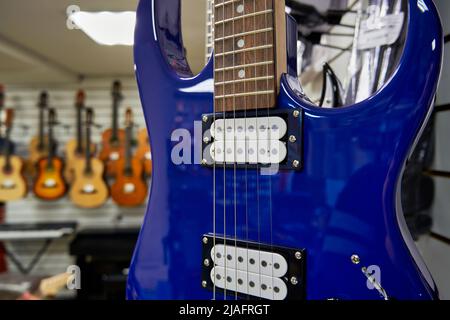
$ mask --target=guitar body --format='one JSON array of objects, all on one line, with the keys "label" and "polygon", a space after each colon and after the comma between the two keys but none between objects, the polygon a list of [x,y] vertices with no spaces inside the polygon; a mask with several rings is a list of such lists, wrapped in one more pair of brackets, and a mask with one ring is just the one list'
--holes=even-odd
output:
[{"label": "guitar body", "polygon": [[[114,202],[121,206],[128,207],[135,207],[144,204],[147,199],[148,194],[147,185],[143,182],[142,177],[143,167],[141,162],[135,158],[131,160],[132,175],[126,175],[123,170],[119,170],[114,183],[111,188],[111,195]],[[118,161],[118,168],[124,168],[126,162],[122,159]]]},{"label": "guitar body", "polygon": [[73,167],[74,179],[70,192],[70,200],[76,205],[81,208],[96,208],[102,206],[107,200],[109,196],[109,190],[103,178],[104,170],[104,166],[103,162],[94,158],[92,160],[92,174],[86,174],[85,171],[86,161],[83,159],[76,160]]},{"label": "guitar body", "polygon": [[[10,161],[11,165],[11,169],[8,171],[4,170],[0,170],[0,202],[7,202],[12,201],[19,200],[25,197],[27,193],[27,184],[25,179],[23,175],[23,171],[24,167],[22,159],[16,156],[11,156]],[[4,168],[6,163],[5,157],[1,156],[0,159],[0,168]]]},{"label": "guitar body", "polygon": [[135,158],[141,161],[142,161],[144,168],[144,173],[145,177],[147,177],[151,176],[152,168],[151,150],[150,148],[147,130],[148,129],[144,128],[140,130],[139,129],[137,140],[138,138],[138,146],[135,153]]},{"label": "guitar body", "polygon": [[66,194],[67,190],[67,186],[63,176],[64,163],[62,159],[54,156],[52,163],[52,168],[50,169],[48,165],[48,158],[43,158],[37,162],[37,175],[34,183],[33,190],[34,194],[39,198],[45,200],[51,201],[60,199]]},{"label": "guitar body", "polygon": [[30,143],[29,148],[29,156],[27,160],[27,171],[30,176],[35,176],[36,172],[36,165],[39,160],[47,156],[48,154],[48,137],[45,137],[44,144],[44,148],[40,149],[39,146],[39,137],[33,137]]},{"label": "guitar body", "polygon": [[[127,299],[213,299],[213,292],[202,287],[203,275],[202,237],[215,231],[230,238],[290,248],[303,248],[306,254],[305,275],[305,295],[307,299],[382,299],[379,292],[368,286],[362,267],[379,267],[381,284],[389,296],[396,299],[434,299],[438,297],[437,289],[411,238],[405,223],[399,197],[403,169],[417,137],[431,112],[442,60],[442,31],[435,5],[429,0],[423,0],[428,10],[423,13],[415,0],[409,0],[408,28],[405,48],[396,72],[386,85],[372,97],[353,106],[336,109],[320,109],[300,97],[292,87],[289,76],[283,75],[276,109],[292,112],[297,111],[303,115],[303,153],[301,170],[281,170],[273,175],[261,175],[256,169],[214,169],[201,166],[201,136],[187,143],[192,149],[189,157],[183,154],[184,165],[176,165],[172,160],[173,147],[195,135],[194,121],[202,121],[202,114],[213,114],[213,60],[196,77],[190,76],[181,39],[180,0],[141,0],[138,8],[135,41],[135,62],[140,94],[151,141],[153,160],[152,189],[147,210],[130,268],[127,289]],[[361,260],[359,264],[350,258],[356,253]],[[296,38],[287,37],[288,44],[295,43]],[[187,134],[173,135],[176,128]],[[215,210],[215,229],[213,224]]]},{"label": "guitar body", "polygon": [[[74,139],[69,141],[66,144],[66,148],[65,152],[66,156],[65,163],[64,176],[67,182],[69,182],[73,181],[73,172],[75,163],[81,161],[79,160],[84,160],[84,154],[81,154],[77,153],[77,141],[78,140]],[[95,154],[96,150],[96,146],[93,142],[91,145],[91,154]]]},{"label": "guitar body", "polygon": [[105,162],[106,166],[106,172],[107,176],[115,176],[118,170],[117,161],[123,157],[124,153],[124,149],[125,131],[122,129],[118,129],[118,141],[114,143],[111,141],[112,133],[112,129],[108,129],[103,132],[102,137],[102,149],[99,155],[99,159]]}]

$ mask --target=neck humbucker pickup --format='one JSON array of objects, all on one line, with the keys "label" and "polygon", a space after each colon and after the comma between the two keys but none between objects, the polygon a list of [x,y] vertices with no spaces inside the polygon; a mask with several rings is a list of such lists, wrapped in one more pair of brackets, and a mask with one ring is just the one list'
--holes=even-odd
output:
[{"label": "neck humbucker pickup", "polygon": [[302,166],[302,144],[303,140],[302,129],[303,114],[300,110],[284,111],[274,109],[257,112],[253,111],[230,113],[222,113],[203,116],[202,136],[203,140],[202,157],[202,164],[210,167],[215,166],[238,167],[276,166],[281,169],[301,170]]}]

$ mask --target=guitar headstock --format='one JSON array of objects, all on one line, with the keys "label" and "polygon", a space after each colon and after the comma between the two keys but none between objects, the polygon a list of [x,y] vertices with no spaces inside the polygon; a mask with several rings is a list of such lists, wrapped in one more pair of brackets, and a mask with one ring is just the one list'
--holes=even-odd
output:
[{"label": "guitar headstock", "polygon": [[113,98],[119,100],[121,100],[123,98],[122,93],[122,85],[120,81],[117,80],[113,82],[112,93]]},{"label": "guitar headstock", "polygon": [[48,118],[49,126],[53,126],[57,124],[57,117],[56,110],[54,108],[50,108],[49,111]]},{"label": "guitar headstock", "polygon": [[92,127],[91,126],[93,125],[94,119],[94,112],[92,108],[87,108],[86,111],[86,126]]},{"label": "guitar headstock", "polygon": [[46,91],[42,91],[40,94],[38,106],[40,109],[44,109],[48,107],[48,93]]},{"label": "guitar headstock", "polygon": [[132,110],[131,108],[127,108],[125,118],[125,123],[126,127],[130,127],[133,126],[133,117]]},{"label": "guitar headstock", "polygon": [[12,128],[14,117],[14,110],[12,109],[7,109],[4,111],[5,117],[4,122],[7,129],[8,129]]},{"label": "guitar headstock", "polygon": [[1,110],[4,106],[4,87],[1,83],[0,85],[0,108]]},{"label": "guitar headstock", "polygon": [[77,93],[76,98],[76,107],[79,108],[83,108],[85,104],[85,100],[86,96],[84,91],[80,89]]}]

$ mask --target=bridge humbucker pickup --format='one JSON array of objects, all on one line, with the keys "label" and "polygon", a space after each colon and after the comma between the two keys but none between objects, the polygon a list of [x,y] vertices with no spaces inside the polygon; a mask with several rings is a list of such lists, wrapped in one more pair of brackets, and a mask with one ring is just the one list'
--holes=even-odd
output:
[{"label": "bridge humbucker pickup", "polygon": [[208,167],[219,166],[233,168],[275,167],[277,169],[301,170],[303,166],[303,131],[303,112],[298,110],[263,109],[265,110],[243,112],[210,114],[202,116],[202,160],[202,164]]},{"label": "bridge humbucker pickup", "polygon": [[305,272],[306,266],[306,251],[302,249],[294,249],[232,239],[226,239],[209,234],[202,237],[202,256],[203,260],[202,279],[202,284],[204,288],[217,291],[232,296],[238,296],[245,299],[249,297],[260,298],[271,300],[305,300],[306,290],[305,282],[306,278]]}]

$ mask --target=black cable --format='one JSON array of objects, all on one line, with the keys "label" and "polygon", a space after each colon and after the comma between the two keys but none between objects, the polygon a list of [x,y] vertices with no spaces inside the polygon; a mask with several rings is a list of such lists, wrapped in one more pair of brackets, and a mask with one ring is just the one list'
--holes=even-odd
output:
[{"label": "black cable", "polygon": [[436,113],[441,112],[450,111],[450,104],[447,104],[443,105],[435,106],[434,111]]}]

